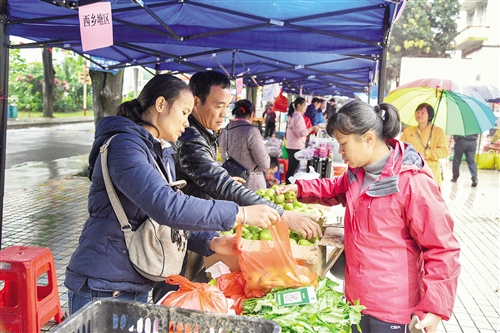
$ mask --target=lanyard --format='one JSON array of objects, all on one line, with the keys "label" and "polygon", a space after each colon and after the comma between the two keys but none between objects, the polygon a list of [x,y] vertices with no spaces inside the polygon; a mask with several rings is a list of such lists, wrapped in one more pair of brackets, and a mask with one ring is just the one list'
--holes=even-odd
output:
[{"label": "lanyard", "polygon": [[424,145],[418,132],[416,132],[416,134],[418,138],[419,141],[424,148],[424,150],[427,150],[429,148],[431,141],[432,133],[434,125],[433,123],[432,125],[429,136],[428,140],[426,145]]}]

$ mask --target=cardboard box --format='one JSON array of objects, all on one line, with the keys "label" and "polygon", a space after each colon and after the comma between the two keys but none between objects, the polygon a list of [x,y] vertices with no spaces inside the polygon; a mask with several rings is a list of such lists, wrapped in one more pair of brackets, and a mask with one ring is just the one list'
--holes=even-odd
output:
[{"label": "cardboard box", "polygon": [[[321,240],[317,242],[312,246],[303,246],[295,244],[291,244],[292,254],[297,261],[308,268],[319,276],[324,277],[343,251],[343,228],[333,227],[326,227],[324,234]],[[209,267],[218,262],[221,261],[229,267],[231,271],[240,271],[237,257],[217,254],[204,258],[205,267]],[[258,250],[262,241],[252,240],[242,240],[243,248],[249,250]]]}]

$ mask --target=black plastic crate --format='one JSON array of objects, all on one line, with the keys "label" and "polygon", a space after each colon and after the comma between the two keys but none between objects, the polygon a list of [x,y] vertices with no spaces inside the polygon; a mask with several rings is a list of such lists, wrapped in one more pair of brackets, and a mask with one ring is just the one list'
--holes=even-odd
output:
[{"label": "black plastic crate", "polygon": [[[104,299],[91,302],[50,331],[54,333],[110,333],[115,332],[168,333],[173,324],[174,330],[169,332],[180,333],[194,332],[203,333],[276,333],[281,332],[280,326],[273,321],[242,316],[218,314],[163,306],[147,303],[109,299]],[[191,330],[186,327],[186,323],[190,326]]]}]

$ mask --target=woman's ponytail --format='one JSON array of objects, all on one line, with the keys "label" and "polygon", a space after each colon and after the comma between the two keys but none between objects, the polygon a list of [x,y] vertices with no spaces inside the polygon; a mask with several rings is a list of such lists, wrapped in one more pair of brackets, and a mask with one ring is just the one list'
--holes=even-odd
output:
[{"label": "woman's ponytail", "polygon": [[392,139],[396,137],[400,133],[401,129],[401,123],[399,113],[397,109],[391,104],[387,103],[382,103],[375,106],[374,110],[377,114],[382,120],[383,124],[382,132],[382,136],[386,139]]},{"label": "woman's ponytail", "polygon": [[294,104],[292,101],[289,105],[288,112],[289,113],[287,113],[289,117],[293,116],[294,111],[295,112]]}]

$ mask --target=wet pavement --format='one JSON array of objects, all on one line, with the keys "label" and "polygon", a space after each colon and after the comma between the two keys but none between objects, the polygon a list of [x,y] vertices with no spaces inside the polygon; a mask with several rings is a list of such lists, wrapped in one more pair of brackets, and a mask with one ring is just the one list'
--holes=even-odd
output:
[{"label": "wet pavement", "polygon": [[[462,248],[460,259],[462,266],[453,317],[448,321],[440,324],[438,332],[462,333],[500,333],[500,299],[498,290],[500,282],[500,250],[499,246],[500,220],[500,192],[500,172],[493,170],[478,170],[479,185],[475,188],[471,187],[470,175],[466,163],[461,165],[461,175],[457,183],[451,183],[451,162],[445,164],[445,180],[442,191],[445,200],[455,221],[455,231]],[[44,179],[36,185],[24,186],[12,185],[21,181],[19,178],[29,174],[29,168],[37,168],[36,164],[28,167],[22,175],[11,169],[6,171],[6,188],[4,200],[2,248],[14,245],[31,245],[48,247],[52,251],[56,264],[60,298],[63,311],[67,311],[67,291],[63,284],[65,268],[76,246],[84,222],[88,215],[87,208],[87,196],[90,183],[87,178],[75,176],[55,176],[49,180]],[[76,165],[86,160],[86,156],[73,158],[72,162],[55,161],[57,163]],[[50,330],[55,324],[51,322],[45,325],[43,331]]]},{"label": "wet pavement", "polygon": [[93,118],[87,117],[79,117],[75,118],[23,118],[15,120],[9,118],[8,123],[6,152],[5,191],[24,188],[38,184],[71,176],[85,173],[88,165],[88,155],[94,139],[95,128],[93,122]]}]

